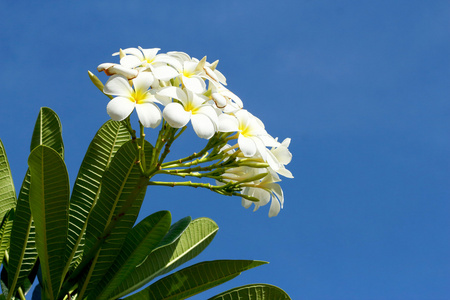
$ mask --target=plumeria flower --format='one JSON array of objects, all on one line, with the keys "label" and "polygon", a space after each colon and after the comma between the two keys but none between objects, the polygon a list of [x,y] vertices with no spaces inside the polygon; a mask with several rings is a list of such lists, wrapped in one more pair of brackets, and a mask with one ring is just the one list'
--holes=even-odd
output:
[{"label": "plumeria flower", "polygon": [[123,120],[129,116],[135,108],[139,118],[139,120],[144,127],[156,128],[160,123],[162,118],[160,109],[155,103],[164,104],[157,100],[153,91],[149,89],[154,80],[152,73],[148,72],[140,72],[138,76],[132,80],[133,86],[132,88],[127,78],[121,75],[113,75],[106,83],[103,90],[104,93],[109,95],[116,96],[107,104],[107,111],[111,118],[116,121],[120,121]]},{"label": "plumeria flower", "polygon": [[264,128],[264,124],[257,118],[247,111],[242,109],[236,112],[232,115],[226,114],[219,115],[219,132],[231,132],[238,131],[238,141],[239,149],[241,150],[245,157],[253,157],[258,154],[266,161],[267,154],[266,150],[266,146],[276,146],[276,141],[268,134]]},{"label": "plumeria flower", "polygon": [[241,99],[229,90],[219,83],[214,81],[210,81],[209,87],[211,94],[211,98],[215,103],[217,107],[223,109],[225,113],[232,113],[243,108],[243,103]]},{"label": "plumeria flower", "polygon": [[270,173],[260,181],[247,186],[242,190],[243,194],[256,198],[260,201],[258,202],[253,202],[246,199],[242,198],[242,204],[245,208],[249,208],[253,203],[255,206],[254,211],[267,204],[272,200],[269,211],[269,217],[277,216],[284,204],[284,195],[280,185],[276,183],[280,181],[276,174]]},{"label": "plumeria flower", "polygon": [[114,53],[113,55],[121,55],[120,64],[126,67],[133,69],[141,66],[144,70],[148,68],[153,74],[155,78],[161,80],[166,81],[171,79],[179,75],[179,74],[174,67],[179,67],[179,63],[176,59],[165,54],[157,54],[160,49],[158,48],[145,49],[138,47],[140,49],[134,48],[128,48],[120,51],[122,52]]},{"label": "plumeria flower", "polygon": [[185,88],[197,94],[203,94],[206,90],[206,84],[204,78],[206,75],[203,69],[206,61],[206,57],[199,61],[195,58],[191,59],[188,55],[182,52],[169,52],[169,56],[177,59],[180,65],[175,66],[180,75],[180,79]]},{"label": "plumeria flower", "polygon": [[180,101],[167,104],[163,112],[164,119],[174,128],[181,128],[191,121],[194,130],[199,137],[207,139],[211,138],[217,130],[218,124],[218,119],[216,111],[208,102],[208,98],[202,95],[198,95],[187,89],[183,89],[176,87],[167,87],[160,90],[158,93],[159,96],[174,98]]},{"label": "plumeria flower", "polygon": [[[255,206],[254,211],[258,210],[260,207],[269,203],[272,198],[272,202],[269,211],[269,217],[277,216],[284,203],[284,195],[280,185],[276,183],[280,181],[279,177],[274,173],[269,171],[269,172],[263,179],[243,184],[242,194],[258,199],[260,201],[255,202],[242,198],[242,206],[249,208],[253,203]],[[256,175],[267,172],[267,169],[258,169],[244,166],[229,169],[221,176],[223,182],[216,181],[217,186],[224,185],[228,182],[236,182],[243,181]]]},{"label": "plumeria flower", "polygon": [[291,139],[287,137],[282,143],[271,149],[267,149],[267,162],[272,170],[273,170],[279,174],[284,176],[288,178],[294,178],[291,172],[285,168],[285,165],[289,164],[292,159],[292,154],[288,149]]}]

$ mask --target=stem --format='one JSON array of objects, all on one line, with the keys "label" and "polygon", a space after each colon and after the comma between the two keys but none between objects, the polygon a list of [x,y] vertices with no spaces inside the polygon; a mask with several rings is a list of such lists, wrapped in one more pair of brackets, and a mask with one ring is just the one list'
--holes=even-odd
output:
[{"label": "stem", "polygon": [[136,140],[137,136],[136,138],[136,131],[134,130],[133,129],[130,122],[130,116],[128,117],[123,121],[122,121],[124,125],[125,125],[131,136],[133,140]]},{"label": "stem", "polygon": [[146,166],[145,151],[144,147],[145,143],[145,137],[144,126],[139,121],[140,129],[140,146],[138,146],[139,156],[139,162],[142,175],[143,174],[145,174],[146,170]]},{"label": "stem", "polygon": [[211,190],[214,191],[218,190],[223,189],[223,186],[218,186],[212,185],[209,183],[198,183],[190,181],[180,182],[168,182],[154,181],[150,181],[149,180],[148,185],[167,186],[171,187],[180,186],[187,186],[196,188],[200,187],[201,188],[206,188]]}]

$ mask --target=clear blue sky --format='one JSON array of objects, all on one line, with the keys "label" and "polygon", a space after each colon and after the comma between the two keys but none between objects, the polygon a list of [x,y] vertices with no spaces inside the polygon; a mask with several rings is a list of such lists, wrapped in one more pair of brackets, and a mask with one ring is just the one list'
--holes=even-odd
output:
[{"label": "clear blue sky", "polygon": [[[450,299],[450,138],[450,3],[446,1],[242,1],[44,1],[23,3],[0,0],[0,99],[1,103],[0,136],[6,147],[16,186],[20,186],[25,172],[32,130],[40,107],[47,106],[56,111],[61,118],[66,149],[66,161],[72,183],[91,139],[99,127],[109,118],[106,112],[107,99],[90,82],[86,72],[105,62],[113,62],[112,53],[126,47],[161,48],[163,52],[178,50],[199,58],[207,55],[209,61],[220,60],[219,68],[228,79],[228,87],[243,100],[246,108],[263,120],[269,133],[280,138],[291,137],[292,162],[288,167],[296,178],[282,180],[285,197],[285,207],[276,218],[267,218],[268,206],[254,213],[241,207],[239,198],[222,197],[207,191],[192,189],[150,188],[144,204],[143,215],[164,209],[170,210],[175,221],[187,215],[194,217],[207,216],[216,221],[221,228],[214,241],[195,261],[232,258],[268,260],[270,264],[248,271],[226,284],[193,299],[203,299],[235,286],[257,282],[271,283],[282,287],[295,299],[331,300],[340,299]],[[201,146],[204,142],[189,131],[179,146],[187,143]]]}]

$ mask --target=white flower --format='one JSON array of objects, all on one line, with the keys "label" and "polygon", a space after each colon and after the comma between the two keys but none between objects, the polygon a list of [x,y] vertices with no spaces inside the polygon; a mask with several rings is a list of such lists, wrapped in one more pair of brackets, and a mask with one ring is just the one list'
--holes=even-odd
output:
[{"label": "white flower", "polygon": [[231,115],[225,114],[219,115],[219,132],[232,132],[236,131],[239,133],[238,140],[239,147],[245,157],[253,157],[259,154],[266,162],[267,152],[265,146],[275,146],[276,142],[266,131],[262,122],[246,110],[240,110]]},{"label": "white flower", "polygon": [[179,70],[181,75],[181,80],[185,87],[189,90],[195,93],[200,94],[204,93],[206,90],[206,84],[203,78],[204,74],[203,70],[203,66],[206,61],[203,60],[199,62],[191,61],[184,61],[182,70]]},{"label": "white flower", "polygon": [[132,80],[133,88],[131,87],[127,78],[121,75],[113,75],[106,83],[104,87],[103,92],[110,95],[117,96],[110,101],[107,106],[107,111],[111,118],[116,121],[120,121],[123,120],[129,116],[135,108],[138,115],[139,119],[143,126],[154,128],[160,124],[162,118],[160,109],[155,103],[162,103],[155,98],[153,91],[149,89],[154,80],[152,73],[148,72],[141,72],[136,78]]},{"label": "white flower", "polygon": [[[255,206],[254,211],[267,204],[272,200],[269,212],[269,217],[277,216],[284,203],[284,195],[280,185],[276,183],[280,181],[279,177],[274,173],[269,171],[269,172],[263,179],[243,184],[242,194],[258,199],[260,202],[255,202],[242,198],[242,206],[249,208],[253,203]],[[229,182],[235,182],[244,181],[259,174],[267,172],[267,169],[252,168],[247,166],[242,166],[229,169],[222,175],[223,182],[216,181],[217,186],[223,185]]]},{"label": "white flower", "polygon": [[157,48],[145,49],[138,47],[140,49],[134,48],[128,48],[120,51],[124,54],[122,54],[120,52],[112,54],[115,55],[121,54],[120,64],[124,66],[132,69],[136,68],[140,66],[144,69],[150,69],[156,79],[166,81],[171,79],[179,75],[179,74],[174,67],[179,67],[179,62],[172,57],[166,54],[156,54],[161,49]]},{"label": "white flower", "polygon": [[288,149],[291,139],[287,137],[282,143],[271,149],[267,149],[267,162],[272,169],[279,174],[289,178],[294,178],[291,172],[285,168],[285,165],[289,164],[292,158],[292,154]]},{"label": "white flower", "polygon": [[245,208],[249,208],[253,203],[255,206],[254,211],[267,204],[272,200],[269,211],[269,217],[277,216],[281,208],[283,208],[284,202],[284,195],[282,190],[279,184],[274,183],[280,181],[278,177],[274,174],[269,173],[268,175],[264,177],[261,181],[253,184],[253,186],[248,186],[243,189],[242,193],[249,196],[256,198],[260,201],[258,202],[253,202],[242,198],[242,204]]},{"label": "white flower", "polygon": [[176,102],[167,104],[163,112],[163,117],[169,124],[171,126],[175,128],[180,128],[186,125],[191,120],[192,125],[197,135],[201,138],[209,139],[214,135],[217,130],[218,123],[218,119],[216,111],[208,102],[208,98],[194,93],[189,90],[176,87],[168,87],[161,89],[158,93],[159,96],[174,98],[180,101],[180,103]]}]

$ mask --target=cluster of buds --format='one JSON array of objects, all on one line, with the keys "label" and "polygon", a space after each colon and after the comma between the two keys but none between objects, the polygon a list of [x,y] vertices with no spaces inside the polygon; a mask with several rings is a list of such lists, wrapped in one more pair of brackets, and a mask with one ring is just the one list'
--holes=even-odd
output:
[{"label": "cluster of buds", "polygon": [[[157,172],[181,176],[207,177],[215,179],[217,185],[174,182],[170,185],[186,185],[207,187],[216,192],[227,195],[241,195],[243,206],[247,208],[254,202],[256,209],[268,203],[272,199],[269,216],[276,216],[282,207],[284,199],[282,190],[276,182],[280,182],[279,174],[292,179],[292,174],[285,167],[291,160],[292,156],[288,149],[290,138],[285,139],[282,143],[268,134],[262,121],[243,108],[242,100],[228,89],[225,76],[217,69],[218,61],[208,63],[205,57],[199,60],[183,52],[158,53],[160,48],[144,49],[140,47],[123,49],[112,55],[120,57],[120,63],[104,63],[99,65],[97,70],[110,76],[104,85],[91,73],[91,80],[111,99],[107,106],[108,115],[115,121],[129,120],[130,113],[136,110],[141,127],[155,128],[163,122],[162,131],[169,127],[175,129],[184,129],[190,120],[195,133],[200,137],[209,140],[205,149],[186,158],[166,163],[160,159]],[[198,164],[210,162],[214,160],[218,162],[206,167],[191,167]],[[169,185],[169,183],[150,182],[150,184]],[[232,140],[238,140],[234,145],[228,145]]]}]

